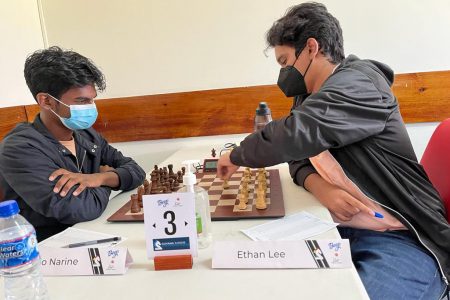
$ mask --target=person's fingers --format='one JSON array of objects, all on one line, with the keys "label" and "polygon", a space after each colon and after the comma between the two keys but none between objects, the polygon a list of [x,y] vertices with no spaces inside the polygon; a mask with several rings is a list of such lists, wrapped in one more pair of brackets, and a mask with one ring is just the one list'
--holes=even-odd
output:
[{"label": "person's fingers", "polygon": [[352,215],[351,216],[358,214],[360,211],[361,210],[357,207],[353,205],[353,203],[349,204],[351,203],[345,202],[343,209],[348,213]]},{"label": "person's fingers", "polygon": [[227,174],[225,175],[225,179],[230,179],[232,175],[236,172],[239,167],[239,166],[232,165],[227,168]]},{"label": "person's fingers", "polygon": [[67,182],[62,189],[60,193],[61,196],[66,196],[70,189],[75,185],[79,183],[79,181],[75,178],[70,178]]},{"label": "person's fingers", "polygon": [[365,205],[361,202],[355,199],[354,200],[352,204],[352,205],[357,208],[362,212],[366,213],[372,216],[376,215],[375,214],[375,212],[371,209]]},{"label": "person's fingers", "polygon": [[219,171],[219,175],[218,173],[220,179],[227,180],[230,178],[233,173],[230,169],[232,167],[228,166],[222,166]]},{"label": "person's fingers", "polygon": [[69,179],[70,181],[70,174],[63,174],[57,182],[54,187],[53,192],[58,193],[59,193],[62,188],[67,182]]},{"label": "person's fingers", "polygon": [[55,171],[49,176],[49,180],[52,181],[59,176],[62,175],[70,173],[70,172],[66,170],[61,168],[62,169],[59,169]]},{"label": "person's fingers", "polygon": [[75,189],[75,191],[73,193],[74,196],[78,196],[80,194],[85,190],[86,186],[87,185],[82,184],[81,183],[77,189]]},{"label": "person's fingers", "polygon": [[351,220],[352,218],[351,216],[347,216],[343,214],[339,213],[334,213],[334,214],[338,219],[342,221],[346,221],[346,222]]}]

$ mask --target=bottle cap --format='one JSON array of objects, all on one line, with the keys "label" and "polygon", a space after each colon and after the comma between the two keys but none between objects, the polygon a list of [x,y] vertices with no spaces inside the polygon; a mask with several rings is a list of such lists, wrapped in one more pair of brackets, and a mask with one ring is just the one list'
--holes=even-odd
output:
[{"label": "bottle cap", "polygon": [[199,160],[187,160],[182,162],[182,163],[186,168],[185,174],[183,177],[183,182],[185,186],[192,186],[196,184],[197,183],[197,179],[195,175],[192,171],[194,163],[195,164],[199,164]]},{"label": "bottle cap", "polygon": [[271,113],[271,111],[266,102],[260,102],[258,108],[256,110],[256,115],[262,116],[266,115],[270,115]]},{"label": "bottle cap", "polygon": [[17,203],[16,200],[5,200],[7,201],[0,202],[0,218],[7,218],[18,213],[19,212],[19,208]]}]

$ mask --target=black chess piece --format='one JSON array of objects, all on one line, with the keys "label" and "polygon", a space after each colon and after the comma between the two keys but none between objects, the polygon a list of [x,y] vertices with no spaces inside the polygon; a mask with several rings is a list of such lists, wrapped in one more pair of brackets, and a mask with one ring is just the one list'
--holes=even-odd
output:
[{"label": "black chess piece", "polygon": [[216,150],[213,148],[211,151],[211,155],[212,157],[216,157]]},{"label": "black chess piece", "polygon": [[178,171],[177,174],[178,175],[177,178],[178,183],[183,183],[183,177],[182,179],[183,174],[182,176],[182,171]]},{"label": "black chess piece", "polygon": [[173,165],[171,164],[168,165],[169,173],[169,177],[173,177],[171,176],[174,175],[173,169]]}]

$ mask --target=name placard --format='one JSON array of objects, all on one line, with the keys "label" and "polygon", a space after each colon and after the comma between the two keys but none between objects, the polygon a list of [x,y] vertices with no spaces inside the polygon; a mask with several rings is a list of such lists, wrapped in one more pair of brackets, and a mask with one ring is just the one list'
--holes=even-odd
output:
[{"label": "name placard", "polygon": [[352,268],[352,263],[349,242],[344,238],[339,240],[315,240],[293,241],[219,241],[214,244],[214,249],[212,263],[212,268],[253,268],[326,268]]},{"label": "name placard", "polygon": [[43,275],[48,276],[88,275],[96,275],[94,276],[124,274],[133,260],[127,248],[116,247],[98,248],[57,248],[41,246],[39,249],[41,260],[41,271]]},{"label": "name placard", "polygon": [[144,222],[146,238],[147,252],[147,256],[151,259],[157,256],[167,256],[191,254],[193,256],[197,256],[197,237],[195,211],[195,202],[194,193],[180,193],[145,195],[143,196],[144,216]]}]

